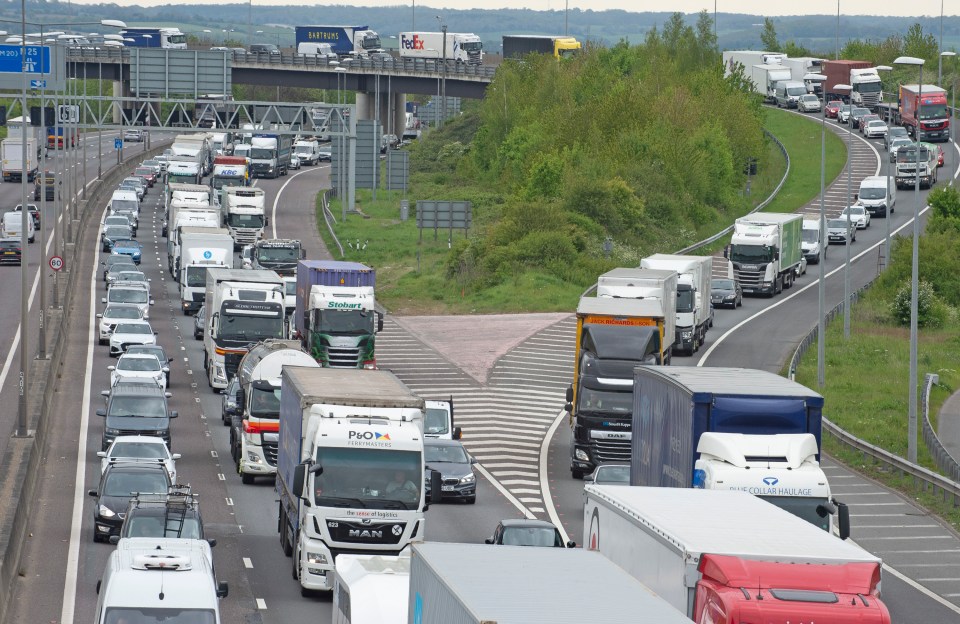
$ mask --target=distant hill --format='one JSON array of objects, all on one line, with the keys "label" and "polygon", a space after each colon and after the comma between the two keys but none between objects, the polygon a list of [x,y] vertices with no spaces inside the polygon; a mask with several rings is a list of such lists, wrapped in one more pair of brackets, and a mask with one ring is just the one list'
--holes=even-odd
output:
[{"label": "distant hill", "polygon": [[[389,48],[391,35],[396,36],[400,30],[412,30],[414,16],[410,6],[376,7],[290,5],[286,6],[252,6],[248,4],[222,4],[170,5],[155,7],[121,7],[113,4],[81,5],[56,2],[36,2],[27,2],[29,21],[59,23],[74,20],[88,22],[103,18],[121,19],[132,25],[166,24],[190,30],[201,39],[247,41],[248,19],[252,23],[253,39],[288,46],[293,44],[292,25],[315,24],[341,24],[366,25],[380,33]],[[440,30],[437,15],[442,16],[451,32],[472,32],[480,35],[490,53],[498,51],[502,34],[564,34],[564,10],[540,11],[522,9],[470,10],[441,9],[417,4],[415,17],[417,30]],[[607,46],[622,39],[639,42],[651,28],[662,26],[672,13],[666,12],[635,13],[620,10],[600,11],[572,9],[567,14],[569,35]],[[791,40],[826,56],[835,49],[836,15],[773,17],[780,42]],[[840,16],[840,46],[848,39],[886,39],[890,34],[903,33],[914,23],[920,23],[924,31],[939,37],[940,17],[902,17]],[[718,13],[717,30],[721,49],[759,49],[761,28],[754,25],[763,22],[764,16]],[[944,17],[944,48],[960,47],[960,17]],[[20,8],[6,3],[0,10],[0,19],[20,20]],[[692,25],[697,17],[691,14],[686,21]],[[79,30],[92,30],[89,25]]]}]

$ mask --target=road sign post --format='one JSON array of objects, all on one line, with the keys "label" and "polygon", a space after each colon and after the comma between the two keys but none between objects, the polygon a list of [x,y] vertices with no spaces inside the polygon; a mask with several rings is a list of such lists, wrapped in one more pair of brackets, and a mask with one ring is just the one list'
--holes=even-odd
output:
[{"label": "road sign post", "polygon": [[62,257],[58,255],[55,255],[50,257],[48,264],[50,268],[54,271],[54,281],[52,295],[52,308],[55,309],[59,308],[59,276],[60,272],[64,267],[64,262]]},{"label": "road sign post", "polygon": [[48,264],[53,271],[58,272],[62,270],[64,265],[63,257],[56,255],[50,257]]}]

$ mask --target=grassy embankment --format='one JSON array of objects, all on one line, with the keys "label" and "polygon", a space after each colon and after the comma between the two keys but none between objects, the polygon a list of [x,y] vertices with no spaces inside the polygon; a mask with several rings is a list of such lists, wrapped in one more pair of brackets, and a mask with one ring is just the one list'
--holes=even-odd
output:
[{"label": "grassy embankment", "polygon": [[[449,187],[446,174],[427,171],[411,175],[411,219],[404,223],[399,221],[399,205],[402,193],[379,190],[374,202],[370,190],[358,190],[356,203],[367,219],[352,214],[345,223],[336,223],[335,230],[345,248],[345,258],[370,264],[378,269],[378,296],[388,309],[407,314],[437,313],[566,311],[572,308],[583,287],[529,271],[490,288],[474,291],[446,277],[449,231],[438,231],[435,241],[433,230],[424,231],[421,243],[414,215],[415,199],[465,197],[485,191],[477,188]],[[817,123],[780,111],[770,110],[765,127],[785,144],[792,160],[791,173],[779,196],[788,196],[790,201],[779,199],[768,209],[783,211],[795,210],[819,193],[819,148],[819,129]],[[774,142],[767,142],[767,164],[752,181],[753,206],[770,194],[783,175],[785,162]],[[424,138],[424,151],[438,150],[455,141],[468,143],[476,126],[468,119],[451,124],[443,131]],[[827,183],[839,174],[845,158],[844,144],[833,134],[827,133]],[[672,245],[657,251],[672,252],[680,242],[686,245],[710,233],[701,227],[699,232],[690,231],[686,241],[671,241]],[[321,226],[321,233],[328,248],[335,251],[336,247],[326,228]],[[354,244],[367,242],[366,250],[356,251],[346,246],[348,241]],[[476,228],[486,226],[483,213],[474,214]],[[332,210],[339,221],[340,210],[338,201],[334,199]],[[718,222],[710,225],[715,232],[729,223]],[[454,242],[464,236],[463,230],[453,232]]]}]

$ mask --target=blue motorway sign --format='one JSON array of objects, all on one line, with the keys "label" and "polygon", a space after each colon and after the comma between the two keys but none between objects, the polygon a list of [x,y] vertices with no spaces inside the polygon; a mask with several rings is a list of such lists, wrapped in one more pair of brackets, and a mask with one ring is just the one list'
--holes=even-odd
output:
[{"label": "blue motorway sign", "polygon": [[15,45],[0,45],[0,73],[20,73],[24,71],[31,74],[50,74],[50,48],[45,46],[26,46],[26,63],[22,62],[22,47]]},{"label": "blue motorway sign", "polygon": [[38,88],[45,88],[47,80],[31,79],[30,82],[30,87],[35,89]]},{"label": "blue motorway sign", "polygon": [[122,149],[123,144],[123,140],[120,138],[115,138],[114,143],[115,149],[119,150]]}]

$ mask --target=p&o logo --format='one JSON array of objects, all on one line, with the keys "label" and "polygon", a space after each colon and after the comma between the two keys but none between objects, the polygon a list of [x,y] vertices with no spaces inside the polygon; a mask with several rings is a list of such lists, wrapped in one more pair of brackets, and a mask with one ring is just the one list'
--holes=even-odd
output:
[{"label": "p&o logo", "polygon": [[390,440],[390,434],[382,434],[377,432],[363,431],[350,431],[348,435],[348,439],[365,440],[370,440],[379,441],[383,440],[388,441]]}]

